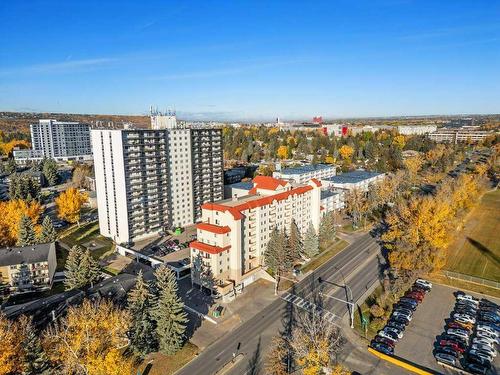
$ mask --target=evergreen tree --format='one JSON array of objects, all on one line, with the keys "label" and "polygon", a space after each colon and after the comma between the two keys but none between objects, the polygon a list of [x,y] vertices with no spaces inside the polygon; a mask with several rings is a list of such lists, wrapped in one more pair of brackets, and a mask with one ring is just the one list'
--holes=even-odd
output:
[{"label": "evergreen tree", "polygon": [[52,186],[57,184],[59,180],[59,176],[57,167],[57,163],[52,159],[46,158],[42,161],[42,172],[46,179],[49,185]]},{"label": "evergreen tree", "polygon": [[311,258],[318,254],[319,250],[319,242],[318,237],[312,223],[311,223],[305,235],[304,242],[304,253],[310,258]]},{"label": "evergreen tree", "polygon": [[83,287],[89,283],[90,283],[92,287],[94,283],[100,278],[101,270],[98,261],[92,256],[90,250],[86,249],[83,253],[81,258],[80,265],[80,278]]},{"label": "evergreen tree", "polygon": [[333,238],[334,238],[335,234],[334,212],[331,212],[324,215],[321,221],[319,231],[319,240],[322,244],[323,243],[327,242]]},{"label": "evergreen tree", "polygon": [[177,293],[178,288],[174,273],[165,266],[162,265],[155,270],[157,297],[152,314],[156,322],[156,329],[160,351],[168,355],[173,354],[179,350],[183,344],[187,321],[187,316],[184,310],[184,304]]},{"label": "evergreen tree", "polygon": [[65,266],[65,285],[67,290],[84,287],[90,283],[91,285],[98,280],[101,272],[98,261],[92,257],[90,250],[84,250],[79,246],[75,246],[70,249]]},{"label": "evergreen tree", "polygon": [[57,233],[52,223],[52,221],[49,216],[45,216],[45,217],[42,222],[42,226],[40,234],[38,238],[38,242],[41,243],[48,243],[56,241],[57,237]]},{"label": "evergreen tree", "polygon": [[151,352],[157,350],[157,341],[155,329],[156,325],[152,316],[153,300],[153,295],[148,284],[144,279],[142,272],[140,270],[135,285],[128,295],[128,304],[127,308],[132,318],[132,322],[130,330],[130,345],[133,350],[142,357]]},{"label": "evergreen tree", "polygon": [[281,276],[288,271],[290,271],[293,265],[293,260],[289,251],[284,233],[279,231],[275,228],[271,234],[264,256],[264,264],[273,270],[276,282],[275,287],[275,294],[277,294],[279,284]]},{"label": "evergreen tree", "polygon": [[68,290],[81,287],[80,266],[81,260],[83,253],[83,249],[79,246],[75,245],[70,249],[66,260],[65,267],[65,278],[64,283],[67,291]]},{"label": "evergreen tree", "polygon": [[22,348],[23,352],[22,365],[22,375],[37,375],[43,373],[48,367],[49,362],[47,356],[42,347],[39,336],[38,336],[32,323],[32,317],[22,316],[19,321],[21,330],[21,337],[23,337]]},{"label": "evergreen tree", "polygon": [[36,235],[33,224],[31,220],[27,215],[23,215],[20,220],[19,225],[17,245],[22,247],[36,244]]},{"label": "evergreen tree", "polygon": [[293,218],[291,224],[290,229],[290,233],[288,239],[288,246],[290,254],[290,256],[293,260],[298,259],[299,259],[301,254],[303,250],[301,236],[298,228],[296,223],[294,219]]}]

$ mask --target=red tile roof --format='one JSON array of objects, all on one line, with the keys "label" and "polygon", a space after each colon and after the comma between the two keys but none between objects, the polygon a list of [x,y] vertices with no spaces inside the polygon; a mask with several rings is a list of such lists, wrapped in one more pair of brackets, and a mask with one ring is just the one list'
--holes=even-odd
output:
[{"label": "red tile roof", "polygon": [[190,248],[198,249],[198,250],[212,254],[218,254],[222,252],[231,248],[231,246],[221,247],[210,245],[195,240],[190,243]]},{"label": "red tile roof", "polygon": [[275,178],[268,176],[257,176],[253,179],[254,187],[255,188],[260,189],[271,190],[275,191],[278,187],[282,186],[286,186],[287,182],[283,180]]},{"label": "red tile roof", "polygon": [[208,223],[198,223],[197,225],[196,223],[196,228],[201,230],[206,231],[217,234],[225,234],[231,231],[231,229],[227,226],[220,226]]},{"label": "red tile roof", "polygon": [[311,185],[297,187],[271,196],[266,196],[231,207],[229,206],[224,206],[223,204],[211,203],[206,203],[201,206],[202,209],[221,211],[224,212],[229,211],[233,216],[234,220],[239,220],[243,218],[243,216],[241,212],[246,210],[264,206],[267,205],[272,204],[273,201],[279,201],[284,200],[293,195],[300,195],[305,193],[313,189]]},{"label": "red tile roof", "polygon": [[321,187],[322,186],[321,182],[317,179],[316,178],[312,178],[311,180],[317,187]]}]

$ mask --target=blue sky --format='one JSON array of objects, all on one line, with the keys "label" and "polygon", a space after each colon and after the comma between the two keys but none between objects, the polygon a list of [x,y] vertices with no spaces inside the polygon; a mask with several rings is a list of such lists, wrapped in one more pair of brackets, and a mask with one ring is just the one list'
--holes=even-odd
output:
[{"label": "blue sky", "polygon": [[175,107],[180,117],[195,119],[271,119],[277,116],[286,119],[305,119],[317,114],[328,118],[401,115],[480,113],[500,113],[500,1],[448,1],[400,0],[260,1],[72,1],[0,1],[0,110],[133,114],[146,113],[151,103],[161,108]]}]

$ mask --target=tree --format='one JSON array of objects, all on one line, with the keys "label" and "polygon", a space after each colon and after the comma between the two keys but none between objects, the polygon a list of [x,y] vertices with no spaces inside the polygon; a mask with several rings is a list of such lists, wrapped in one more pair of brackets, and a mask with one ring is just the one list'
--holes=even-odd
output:
[{"label": "tree", "polygon": [[416,156],[408,158],[403,161],[404,165],[408,172],[411,183],[414,183],[417,177],[418,172],[420,171],[424,163],[424,162],[423,158],[419,155]]},{"label": "tree", "polygon": [[290,255],[289,251],[287,251],[287,247],[285,235],[283,232],[279,231],[275,228],[270,236],[264,256],[264,264],[274,271],[274,277],[276,281],[275,288],[275,294],[277,294],[279,283],[282,275],[291,269],[293,264],[293,260]]},{"label": "tree", "polygon": [[44,158],[42,162],[42,172],[50,186],[53,186],[57,184],[59,180],[59,176],[58,171],[57,164],[54,159],[46,158]]},{"label": "tree", "polygon": [[319,252],[319,240],[315,230],[311,222],[310,224],[304,238],[304,253],[305,253],[307,257],[311,258],[318,254]]},{"label": "tree", "polygon": [[0,247],[12,246],[17,242],[18,236],[19,224],[23,215],[28,216],[31,220],[36,229],[42,209],[40,203],[36,201],[27,202],[22,200],[12,200],[5,202],[0,202]]},{"label": "tree", "polygon": [[10,177],[9,188],[9,198],[12,200],[20,199],[28,201],[36,200],[39,198],[41,189],[40,188],[40,184],[34,178],[23,175],[15,174]]},{"label": "tree", "polygon": [[273,375],[288,375],[286,360],[288,354],[287,345],[286,341],[281,337],[275,337],[272,342],[270,351],[269,351],[266,362],[266,374]]},{"label": "tree", "polygon": [[184,310],[184,304],[178,294],[178,285],[174,273],[164,265],[160,265],[155,271],[157,295],[155,305],[153,309],[152,314],[156,322],[156,331],[158,339],[160,351],[168,355],[176,353],[181,347],[184,340],[187,320],[187,316]]},{"label": "tree", "polygon": [[320,243],[326,243],[330,241],[331,239],[335,238],[335,212],[332,211],[324,215],[320,223],[319,232],[319,239]]},{"label": "tree", "polygon": [[43,218],[40,234],[38,237],[38,242],[41,243],[49,243],[53,242],[57,240],[57,233],[49,216],[48,215]]},{"label": "tree", "polygon": [[345,160],[350,160],[354,152],[354,150],[351,146],[345,145],[343,145],[339,150],[340,156]]},{"label": "tree", "polygon": [[33,224],[31,220],[27,215],[23,215],[19,223],[17,246],[23,247],[36,244],[36,235]]},{"label": "tree", "polygon": [[20,334],[20,338],[22,338],[22,346],[23,350],[22,361],[22,375],[37,375],[43,373],[48,367],[48,358],[42,347],[40,339],[32,323],[32,317],[23,316],[19,317]]},{"label": "tree", "polygon": [[290,253],[290,257],[294,260],[299,259],[303,251],[302,239],[298,228],[296,223],[294,219],[292,219],[288,239],[288,246]]},{"label": "tree", "polygon": [[334,361],[333,358],[340,350],[344,343],[344,340],[340,333],[340,329],[335,326],[328,321],[325,315],[316,309],[309,311],[302,311],[297,317],[298,323],[296,327],[293,331],[293,337],[290,343],[293,349],[295,360],[302,371],[303,375],[319,375],[324,373]]},{"label": "tree", "polygon": [[88,199],[88,194],[79,192],[76,188],[69,188],[58,196],[55,200],[58,212],[58,217],[71,223],[79,223],[81,209],[83,205]]},{"label": "tree", "polygon": [[288,159],[289,157],[289,150],[287,146],[286,146],[283,145],[278,148],[277,154],[280,159]]},{"label": "tree", "polygon": [[130,315],[125,311],[115,307],[111,301],[103,300],[94,303],[85,299],[81,306],[76,307],[72,306],[68,308],[67,315],[48,328],[43,338],[43,342],[50,360],[54,366],[59,368],[62,373],[81,375],[95,374],[100,375],[119,375],[132,373],[132,361],[124,356],[122,349],[127,345],[128,341],[126,334],[130,325]]},{"label": "tree", "polygon": [[8,319],[1,312],[0,314],[0,374],[5,374],[20,373],[22,370],[22,365],[20,360],[22,357],[22,341],[18,339],[20,338],[19,325]]},{"label": "tree", "polygon": [[359,226],[361,221],[369,210],[369,206],[364,192],[359,189],[351,189],[346,195],[346,210],[348,214],[351,218],[354,226]]},{"label": "tree", "polygon": [[89,249],[83,250],[80,246],[76,245],[70,249],[65,265],[65,284],[66,290],[69,290],[77,288],[81,288],[89,284],[92,284],[98,280],[100,275],[100,268],[98,262],[92,256]]},{"label": "tree", "polygon": [[406,139],[405,136],[400,134],[401,135],[398,135],[393,138],[392,144],[401,150],[403,149],[406,143]]},{"label": "tree", "polygon": [[92,167],[88,165],[84,164],[79,164],[77,165],[76,165],[73,171],[72,178],[72,182],[75,188],[87,188],[87,177],[93,176],[92,175]]},{"label": "tree", "polygon": [[131,339],[130,344],[131,348],[142,357],[153,351],[157,348],[157,343],[155,329],[155,323],[151,315],[152,311],[153,295],[150,291],[150,287],[143,277],[142,271],[139,271],[134,288],[129,292],[127,309],[132,319],[129,335]]}]

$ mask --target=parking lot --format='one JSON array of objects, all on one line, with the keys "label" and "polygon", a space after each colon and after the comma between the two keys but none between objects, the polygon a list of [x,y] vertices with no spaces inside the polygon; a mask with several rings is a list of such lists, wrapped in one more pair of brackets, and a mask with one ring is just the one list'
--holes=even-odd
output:
[{"label": "parking lot", "polygon": [[[452,288],[435,284],[431,292],[426,295],[422,303],[419,305],[414,314],[411,323],[407,326],[403,337],[395,346],[394,354],[412,362],[444,374],[456,374],[456,371],[446,368],[438,364],[433,356],[433,352],[437,338],[442,334],[445,329],[446,321],[449,317],[455,305],[456,299],[454,293],[458,291]],[[500,364],[500,357],[497,356],[492,367],[498,369]],[[485,297],[473,293],[469,293],[480,299]],[[488,298],[492,302],[499,303],[498,299]]]}]

